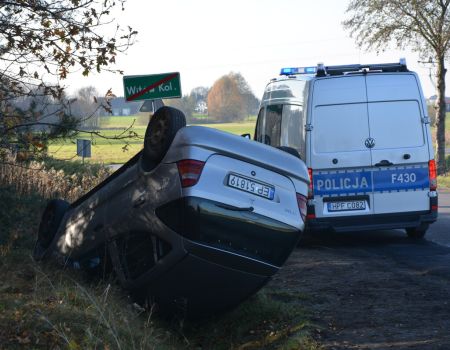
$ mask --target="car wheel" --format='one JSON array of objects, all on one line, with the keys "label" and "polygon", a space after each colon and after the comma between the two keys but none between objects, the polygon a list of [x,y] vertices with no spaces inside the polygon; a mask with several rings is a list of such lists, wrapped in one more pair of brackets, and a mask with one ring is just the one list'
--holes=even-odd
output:
[{"label": "car wheel", "polygon": [[288,153],[296,157],[301,159],[299,152],[295,149],[290,147],[284,146],[280,146],[276,148],[279,149]]},{"label": "car wheel", "polygon": [[411,228],[406,228],[406,232],[408,236],[409,237],[415,239],[420,239],[424,237],[428,228],[428,225],[426,224],[420,226]]},{"label": "car wheel", "polygon": [[58,199],[52,199],[47,205],[43,213],[40,223],[38,231],[38,235],[33,252],[33,256],[35,260],[42,260],[45,256],[47,250],[51,244],[57,232],[61,222],[70,204],[66,201]]},{"label": "car wheel", "polygon": [[179,110],[172,107],[164,106],[157,110],[151,119],[146,130],[144,142],[143,156],[142,157],[145,163],[154,165],[155,166],[162,160],[170,146],[178,130],[185,126],[186,126],[186,119],[184,114]]}]

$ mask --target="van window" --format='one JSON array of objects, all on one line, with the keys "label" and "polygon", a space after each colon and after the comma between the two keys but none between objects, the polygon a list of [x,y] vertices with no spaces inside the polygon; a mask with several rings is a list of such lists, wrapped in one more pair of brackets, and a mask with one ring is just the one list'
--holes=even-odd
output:
[{"label": "van window", "polygon": [[287,146],[296,149],[299,153],[303,160],[304,159],[305,153],[305,137],[303,115],[303,107],[298,105],[280,104],[270,105],[260,110],[256,130],[256,140],[263,143],[276,147],[283,146]]},{"label": "van window", "polygon": [[304,95],[306,87],[306,81],[293,80],[293,81],[284,80],[279,82],[274,82],[268,85],[264,93],[262,100],[271,100],[279,98],[286,98],[295,99],[299,101],[299,103],[304,103]]},{"label": "van window", "polygon": [[319,106],[314,109],[312,120],[314,126],[313,133],[313,148],[315,153],[328,153],[345,152],[366,150],[365,141],[370,135],[367,117],[367,103],[356,103],[354,104],[346,104]]},{"label": "van window", "polygon": [[378,149],[400,148],[409,147],[417,147],[425,145],[425,139],[422,125],[420,109],[418,101],[391,101],[387,102],[374,102],[368,104],[368,109],[370,129],[371,136],[374,138]]}]

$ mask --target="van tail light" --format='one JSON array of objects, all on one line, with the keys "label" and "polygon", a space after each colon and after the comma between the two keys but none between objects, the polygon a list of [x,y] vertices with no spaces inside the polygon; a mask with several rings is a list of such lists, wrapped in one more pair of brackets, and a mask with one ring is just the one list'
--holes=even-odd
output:
[{"label": "van tail light", "polygon": [[434,159],[429,161],[429,172],[430,190],[432,191],[436,191],[437,189],[437,174],[436,163]]},{"label": "van tail light", "polygon": [[177,162],[177,165],[180,178],[181,184],[183,188],[188,187],[194,186],[198,181],[201,175],[205,162],[200,161],[196,160],[189,159],[185,160],[181,160]]},{"label": "van tail light", "polygon": [[310,182],[308,190],[308,199],[312,199],[314,197],[313,186],[313,176],[312,172],[313,172],[312,168],[308,168],[308,173]]},{"label": "van tail light", "polygon": [[297,201],[298,206],[301,217],[304,222],[307,214],[307,198],[304,196],[298,193],[296,193]]}]

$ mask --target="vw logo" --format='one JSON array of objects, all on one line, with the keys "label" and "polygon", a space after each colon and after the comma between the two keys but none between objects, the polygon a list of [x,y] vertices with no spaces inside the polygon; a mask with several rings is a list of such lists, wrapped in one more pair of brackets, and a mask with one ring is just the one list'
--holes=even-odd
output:
[{"label": "vw logo", "polygon": [[369,137],[369,139],[368,137],[365,141],[365,146],[368,148],[373,148],[375,145],[375,141],[374,139]]}]

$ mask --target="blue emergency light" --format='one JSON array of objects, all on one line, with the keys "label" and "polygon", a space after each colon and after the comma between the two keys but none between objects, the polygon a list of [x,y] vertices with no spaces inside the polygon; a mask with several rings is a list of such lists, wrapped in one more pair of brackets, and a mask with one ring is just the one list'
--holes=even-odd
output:
[{"label": "blue emergency light", "polygon": [[286,75],[305,74],[313,74],[317,73],[317,67],[313,66],[311,67],[300,67],[282,68],[280,74],[281,75]]}]

